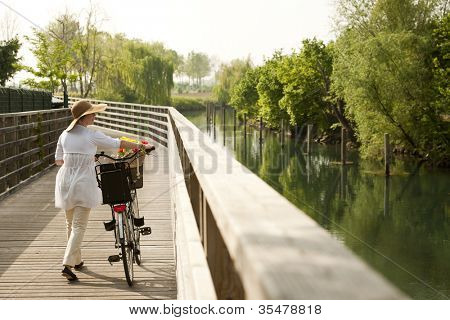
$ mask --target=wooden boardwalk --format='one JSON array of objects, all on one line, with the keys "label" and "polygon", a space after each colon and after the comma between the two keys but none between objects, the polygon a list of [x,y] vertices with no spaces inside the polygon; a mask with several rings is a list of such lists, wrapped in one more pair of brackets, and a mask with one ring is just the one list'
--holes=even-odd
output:
[{"label": "wooden boardwalk", "polygon": [[176,279],[173,225],[170,210],[170,198],[167,151],[164,147],[158,147],[154,156],[147,157],[145,166],[144,187],[138,191],[141,214],[145,216],[146,225],[152,226],[152,235],[141,238],[142,266],[135,266],[135,283],[133,287],[128,287],[124,275],[122,261],[111,266],[107,261],[108,256],[119,252],[114,247],[113,232],[105,232],[102,221],[110,220],[111,215],[109,206],[101,206],[91,211],[90,218],[82,249],[85,266],[82,271],[77,272],[80,282],[70,283],[60,275],[62,260],[66,244],[65,220],[63,211],[54,208],[54,183],[58,168],[53,168],[46,174],[0,202],[0,299],[176,299]]}]

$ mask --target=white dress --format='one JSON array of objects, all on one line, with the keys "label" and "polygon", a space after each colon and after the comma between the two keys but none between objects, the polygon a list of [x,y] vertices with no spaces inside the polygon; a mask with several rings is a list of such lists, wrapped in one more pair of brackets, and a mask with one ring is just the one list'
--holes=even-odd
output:
[{"label": "white dress", "polygon": [[95,172],[95,161],[94,156],[98,147],[107,149],[114,148],[119,148],[121,140],[112,138],[99,131],[93,130],[77,124],[70,132],[65,131],[59,136],[55,157],[56,160],[64,160],[64,163],[59,170],[56,177],[55,192],[55,207],[68,210],[78,206],[89,208],[96,207],[102,203],[102,198],[101,191],[98,187]]}]

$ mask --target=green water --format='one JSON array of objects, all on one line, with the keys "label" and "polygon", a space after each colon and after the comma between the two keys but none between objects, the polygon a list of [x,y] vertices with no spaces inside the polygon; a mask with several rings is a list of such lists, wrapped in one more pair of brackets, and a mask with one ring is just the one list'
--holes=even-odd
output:
[{"label": "green water", "polygon": [[[414,299],[447,299],[450,295],[450,255],[449,220],[450,172],[446,170],[431,170],[415,162],[395,159],[392,169],[394,175],[387,179],[381,174],[383,167],[382,162],[361,160],[355,152],[348,152],[348,159],[354,163],[343,167],[338,164],[340,157],[339,146],[312,145],[312,153],[308,156],[303,153],[302,144],[287,136],[282,148],[280,134],[263,130],[263,143],[260,147],[259,130],[248,127],[246,136],[238,122],[235,138],[233,132],[233,110],[227,110],[224,135],[223,113],[217,111],[215,141],[226,146],[233,151],[236,159],[255,173],[281,194],[315,220],[366,262],[385,276],[388,280]],[[184,112],[185,116],[214,140],[214,130],[207,130],[206,113],[202,112]]]}]

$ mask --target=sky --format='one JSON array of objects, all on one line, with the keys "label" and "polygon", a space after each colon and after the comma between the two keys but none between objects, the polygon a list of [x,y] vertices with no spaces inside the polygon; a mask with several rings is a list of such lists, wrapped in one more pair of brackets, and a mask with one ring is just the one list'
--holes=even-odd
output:
[{"label": "sky", "polygon": [[[217,62],[228,62],[236,58],[245,58],[249,56],[256,65],[261,64],[265,57],[270,57],[276,49],[282,49],[287,53],[299,48],[302,40],[306,38],[316,37],[328,42],[335,38],[332,21],[335,10],[335,0],[127,0],[79,0],[75,1],[63,0],[0,0],[0,19],[4,20],[5,14],[15,19],[16,31],[22,36],[31,34],[32,23],[44,28],[48,23],[67,10],[82,17],[92,5],[96,10],[101,30],[113,33],[122,33],[131,38],[136,38],[151,42],[156,41],[164,43],[167,48],[173,49],[186,56],[190,51],[206,53]],[[22,62],[33,66],[36,62],[25,43],[20,53],[23,58]],[[16,13],[5,7],[2,2],[14,9]],[[26,75],[22,74],[15,78],[16,82]]]}]

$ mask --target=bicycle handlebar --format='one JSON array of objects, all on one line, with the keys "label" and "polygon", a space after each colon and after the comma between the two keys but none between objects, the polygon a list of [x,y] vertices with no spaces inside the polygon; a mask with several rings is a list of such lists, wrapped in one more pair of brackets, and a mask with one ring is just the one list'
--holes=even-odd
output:
[{"label": "bicycle handlebar", "polygon": [[[104,157],[110,159],[114,161],[124,161],[132,159],[133,157],[137,157],[136,155],[140,154],[139,153],[139,151],[135,152],[132,154],[126,157],[120,158],[115,158],[111,156],[105,154],[103,150],[100,154],[95,154],[95,157],[97,161],[99,157]],[[145,151],[147,155],[151,153],[151,151],[153,151],[155,150],[155,146],[153,146],[150,148],[145,150]]]}]

